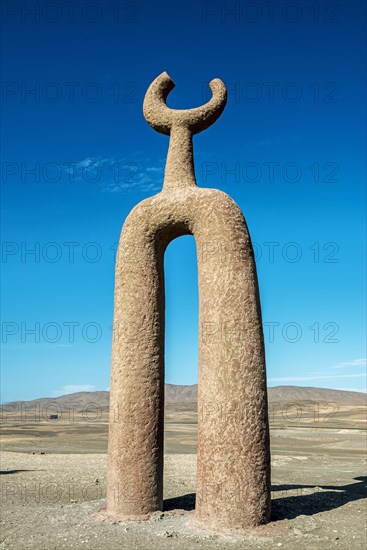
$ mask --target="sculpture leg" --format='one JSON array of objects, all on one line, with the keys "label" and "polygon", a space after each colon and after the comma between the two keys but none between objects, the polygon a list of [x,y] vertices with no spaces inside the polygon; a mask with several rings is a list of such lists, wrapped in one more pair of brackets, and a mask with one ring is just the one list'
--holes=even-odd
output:
[{"label": "sculpture leg", "polygon": [[258,297],[256,272],[251,245],[245,224],[238,224],[234,231],[230,232],[224,227],[214,232],[213,228],[206,234],[204,229],[198,237],[199,287],[200,299],[199,372],[198,410],[198,457],[196,521],[205,528],[240,529],[265,523],[270,519],[270,465],[265,363],[260,307]]},{"label": "sculpture leg", "polygon": [[[126,228],[120,240],[116,270],[114,332],[112,358],[108,460],[107,513],[116,517],[138,519],[163,508],[163,432],[164,410],[164,299],[163,254],[156,253],[152,244],[139,237],[139,230],[130,233]],[[130,235],[135,239],[132,243]]]}]

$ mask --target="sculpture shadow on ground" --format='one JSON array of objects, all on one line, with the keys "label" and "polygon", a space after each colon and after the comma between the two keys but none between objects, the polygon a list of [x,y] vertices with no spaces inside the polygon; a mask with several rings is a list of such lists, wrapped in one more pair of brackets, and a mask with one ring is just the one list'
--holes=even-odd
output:
[{"label": "sculpture shadow on ground", "polygon": [[[300,494],[272,499],[272,513],[271,520],[276,521],[286,519],[293,519],[301,515],[314,515],[321,512],[331,511],[350,502],[363,499],[367,497],[367,491],[366,487],[367,479],[366,475],[354,478],[357,482],[346,485],[294,485],[288,484],[272,486],[272,492],[279,492],[298,491]],[[196,493],[189,493],[184,495],[164,500],[164,511],[171,511],[177,509],[182,509],[186,511],[191,511],[195,509]],[[305,493],[313,489],[319,490],[312,493]]]},{"label": "sculpture shadow on ground", "polygon": [[195,509],[196,493],[188,493],[188,494],[177,497],[164,500],[164,504],[163,509],[165,511],[170,511],[176,509],[182,509],[186,511],[191,511]]},{"label": "sculpture shadow on ground", "polygon": [[34,470],[22,469],[18,469],[16,470],[0,470],[0,475],[15,474],[22,472],[27,472],[40,471],[44,471],[42,470]]},{"label": "sculpture shadow on ground", "polygon": [[[273,486],[272,492],[282,491],[286,492],[291,491],[298,491],[296,495],[281,497],[276,499],[272,499],[272,521],[287,519],[293,519],[301,515],[311,516],[321,512],[330,511],[340,507],[350,502],[363,499],[367,497],[366,483],[367,479],[365,475],[354,478],[357,482],[345,485],[291,485],[289,484]],[[317,491],[312,493],[305,492],[314,489]]]}]

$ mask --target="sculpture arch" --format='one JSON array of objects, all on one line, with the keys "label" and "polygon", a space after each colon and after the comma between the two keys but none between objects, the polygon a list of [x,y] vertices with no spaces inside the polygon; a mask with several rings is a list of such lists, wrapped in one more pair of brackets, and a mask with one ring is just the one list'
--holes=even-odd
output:
[{"label": "sculpture arch", "polygon": [[224,84],[217,79],[212,83],[213,100],[201,108],[177,111],[164,108],[165,100],[173,84],[169,76],[164,72],[149,86],[144,105],[144,114],[149,123],[157,130],[171,135],[163,188],[161,192],[139,203],[127,217],[120,238],[115,272],[114,336],[112,358],[108,465],[107,513],[119,519],[142,519],[163,507],[164,346],[164,252],[170,242],[181,235],[192,234],[196,243],[198,264],[199,302],[198,463],[195,519],[204,528],[241,529],[267,522],[270,514],[270,458],[264,347],[255,262],[249,233],[241,210],[229,196],[219,190],[198,188],[195,179],[192,154],[192,135],[212,124],[224,109],[226,97]]}]

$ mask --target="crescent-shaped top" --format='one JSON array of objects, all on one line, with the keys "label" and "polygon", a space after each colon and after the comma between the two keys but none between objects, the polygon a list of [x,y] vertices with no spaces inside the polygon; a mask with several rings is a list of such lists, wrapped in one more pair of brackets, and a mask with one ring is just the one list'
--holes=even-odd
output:
[{"label": "crescent-shaped top", "polygon": [[148,123],[157,131],[166,135],[170,135],[173,126],[179,127],[179,126],[188,128],[192,135],[200,132],[204,130],[214,123],[223,111],[227,100],[227,92],[225,84],[218,78],[211,80],[209,86],[212,92],[212,97],[207,103],[199,107],[190,109],[171,109],[166,104],[167,97],[171,90],[175,87],[175,83],[166,72],[162,72],[150,85],[145,95],[143,107],[144,116]]}]

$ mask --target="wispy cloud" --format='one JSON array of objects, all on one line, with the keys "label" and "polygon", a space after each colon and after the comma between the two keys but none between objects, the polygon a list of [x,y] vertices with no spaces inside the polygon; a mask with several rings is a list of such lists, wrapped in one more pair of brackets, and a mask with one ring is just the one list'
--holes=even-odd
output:
[{"label": "wispy cloud", "polygon": [[293,382],[308,381],[312,382],[312,381],[325,379],[326,380],[331,380],[343,378],[361,378],[366,377],[366,373],[359,373],[357,374],[343,374],[331,375],[327,374],[319,375],[297,376],[281,377],[271,377],[267,379],[271,382]]},{"label": "wispy cloud", "polygon": [[362,367],[366,368],[367,364],[367,359],[365,358],[358,358],[360,359],[355,359],[348,361],[342,362],[331,366],[331,368],[345,368],[358,367]]},{"label": "wispy cloud", "polygon": [[162,172],[164,168],[163,163],[161,164],[163,165],[149,166],[146,169],[147,172]]},{"label": "wispy cloud", "polygon": [[161,190],[163,181],[164,163],[164,159],[158,159],[154,161],[147,157],[143,156],[139,151],[124,158],[117,156],[108,158],[94,157],[87,157],[79,161],[71,163],[67,168],[69,174],[69,178],[74,182],[83,182],[92,184],[99,187],[102,192],[111,193],[127,193],[132,191],[146,193],[155,193]]},{"label": "wispy cloud", "polygon": [[75,393],[80,392],[88,392],[95,391],[96,387],[95,385],[85,384],[79,384],[75,385],[66,385],[61,388],[61,389],[53,391],[52,394],[53,397],[58,397],[63,395]]},{"label": "wispy cloud", "polygon": [[363,393],[367,393],[367,389],[359,388],[351,387],[353,388],[340,387],[336,387],[338,388],[332,388],[341,391],[353,391]]},{"label": "wispy cloud", "polygon": [[91,158],[85,158],[85,159],[75,164],[77,165],[74,165],[78,168],[85,168],[90,166],[96,163],[96,160],[95,160]]}]

